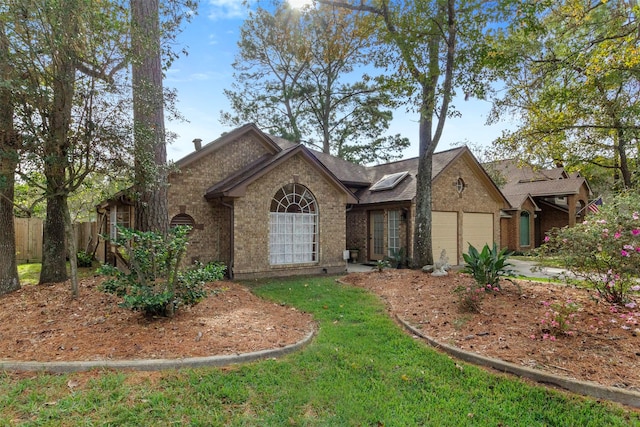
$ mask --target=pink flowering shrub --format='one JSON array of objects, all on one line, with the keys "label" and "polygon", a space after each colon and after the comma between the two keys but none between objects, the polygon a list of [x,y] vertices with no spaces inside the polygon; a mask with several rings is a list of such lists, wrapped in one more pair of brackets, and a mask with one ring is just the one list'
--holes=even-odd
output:
[{"label": "pink flowering shrub", "polygon": [[562,335],[570,336],[575,335],[575,319],[580,308],[576,301],[569,300],[561,302],[553,302],[541,301],[546,308],[546,312],[540,322],[542,333],[542,340],[546,339],[555,340],[557,336]]},{"label": "pink flowering shrub", "polygon": [[594,287],[602,299],[611,304],[625,304],[631,302],[631,288],[639,283],[640,271],[640,196],[632,193],[624,193],[617,196],[603,205],[598,214],[591,214],[580,224],[555,230],[546,238],[540,252],[543,256],[552,255],[560,257],[568,270],[576,276]]},{"label": "pink flowering shrub", "polygon": [[487,294],[500,292],[500,288],[496,285],[487,284],[483,285],[476,283],[458,286],[455,291],[460,297],[460,306],[463,311],[476,312],[476,313],[480,311],[482,302]]}]

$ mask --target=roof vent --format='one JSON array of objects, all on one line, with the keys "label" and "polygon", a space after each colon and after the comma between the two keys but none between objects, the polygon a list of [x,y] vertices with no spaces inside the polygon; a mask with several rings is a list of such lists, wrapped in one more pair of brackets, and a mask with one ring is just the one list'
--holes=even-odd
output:
[{"label": "roof vent", "polygon": [[202,139],[197,138],[193,140],[194,146],[195,146],[195,150],[198,151],[202,148]]}]

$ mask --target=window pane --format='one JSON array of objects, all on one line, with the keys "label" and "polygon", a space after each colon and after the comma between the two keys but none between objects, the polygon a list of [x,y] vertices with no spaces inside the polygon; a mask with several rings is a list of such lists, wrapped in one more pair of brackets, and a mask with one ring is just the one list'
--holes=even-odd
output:
[{"label": "window pane", "polygon": [[[279,191],[271,204],[272,210],[270,214],[270,264],[306,263],[316,261],[317,255],[317,218],[315,200],[309,191],[302,186],[295,184],[290,184],[288,190],[292,192]],[[275,203],[276,197],[280,197],[279,202]],[[299,194],[304,191],[304,198]]]},{"label": "window pane", "polygon": [[400,248],[400,210],[393,210],[388,212],[388,255],[391,256],[394,254],[394,251],[398,251]]},{"label": "window pane", "polygon": [[530,217],[528,212],[522,212],[520,218],[520,246],[530,246],[530,228],[529,221]]}]

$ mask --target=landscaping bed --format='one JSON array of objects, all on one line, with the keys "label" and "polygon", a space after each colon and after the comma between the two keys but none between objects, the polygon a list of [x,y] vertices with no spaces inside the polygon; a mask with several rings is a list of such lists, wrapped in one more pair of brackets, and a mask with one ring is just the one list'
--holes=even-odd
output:
[{"label": "landscaping bed", "polygon": [[283,347],[301,340],[313,329],[311,316],[295,309],[264,301],[242,286],[231,282],[217,282],[206,285],[211,295],[195,306],[179,308],[174,318],[149,318],[119,306],[121,298],[99,291],[103,277],[81,279],[79,297],[72,299],[69,282],[50,285],[28,285],[13,293],[0,297],[0,302],[5,309],[0,312],[0,359],[35,361],[110,360],[178,358],[236,354]]},{"label": "landscaping bed", "polygon": [[[456,288],[472,286],[473,279],[466,275],[454,273],[444,277],[438,277],[412,270],[384,270],[383,272],[353,273],[343,278],[343,282],[366,288],[379,295],[387,304],[388,310],[436,341],[458,347],[464,350],[567,377],[640,392],[640,310],[623,307],[616,307],[597,301],[595,292],[564,285],[518,280],[517,286],[503,280],[500,291],[487,293],[481,303],[480,311],[476,313],[462,309]],[[567,331],[572,334],[555,333],[550,329],[548,312],[554,303],[564,304],[568,301],[575,303],[578,307]]]}]

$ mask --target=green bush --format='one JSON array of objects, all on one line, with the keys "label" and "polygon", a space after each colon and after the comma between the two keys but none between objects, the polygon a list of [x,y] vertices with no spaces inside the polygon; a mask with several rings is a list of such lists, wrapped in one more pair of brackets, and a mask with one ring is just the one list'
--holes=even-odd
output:
[{"label": "green bush", "polygon": [[196,261],[195,266],[183,272],[178,273],[178,285],[176,291],[177,295],[182,303],[186,305],[194,305],[206,297],[207,293],[204,287],[205,283],[213,282],[222,279],[226,271],[226,266],[222,263],[212,262],[205,265]]},{"label": "green bush", "polygon": [[473,245],[469,244],[469,248],[468,253],[463,254],[465,265],[463,272],[471,274],[477,284],[483,288],[489,285],[491,289],[496,288],[501,289],[500,284],[500,278],[509,274],[512,272],[507,268],[513,265],[508,262],[510,255],[507,247],[499,251],[494,241],[492,249],[486,243],[480,253]]},{"label": "green bush", "polygon": [[407,265],[408,259],[406,255],[406,249],[403,247],[398,249],[391,249],[390,255],[384,258],[390,266],[395,268],[399,268]]},{"label": "green bush", "polygon": [[80,267],[91,267],[93,263],[93,255],[83,250],[81,250],[77,252],[77,266]]},{"label": "green bush", "polygon": [[205,283],[223,278],[225,268],[223,264],[214,263],[204,266],[200,264],[191,270],[179,271],[181,260],[186,250],[189,227],[173,227],[165,237],[155,232],[143,232],[119,227],[119,238],[115,243],[129,263],[129,272],[125,273],[111,266],[102,266],[98,271],[111,277],[103,283],[103,290],[123,297],[122,305],[136,311],[141,311],[150,316],[171,316],[180,305],[194,305],[206,297]]},{"label": "green bush", "polygon": [[563,266],[579,279],[593,286],[604,301],[613,304],[623,304],[629,302],[631,292],[639,285],[637,281],[640,276],[640,195],[630,192],[617,195],[602,206],[597,214],[590,214],[583,222],[572,227],[552,230],[545,238],[545,244],[537,251],[541,257],[554,256],[562,260]]}]

